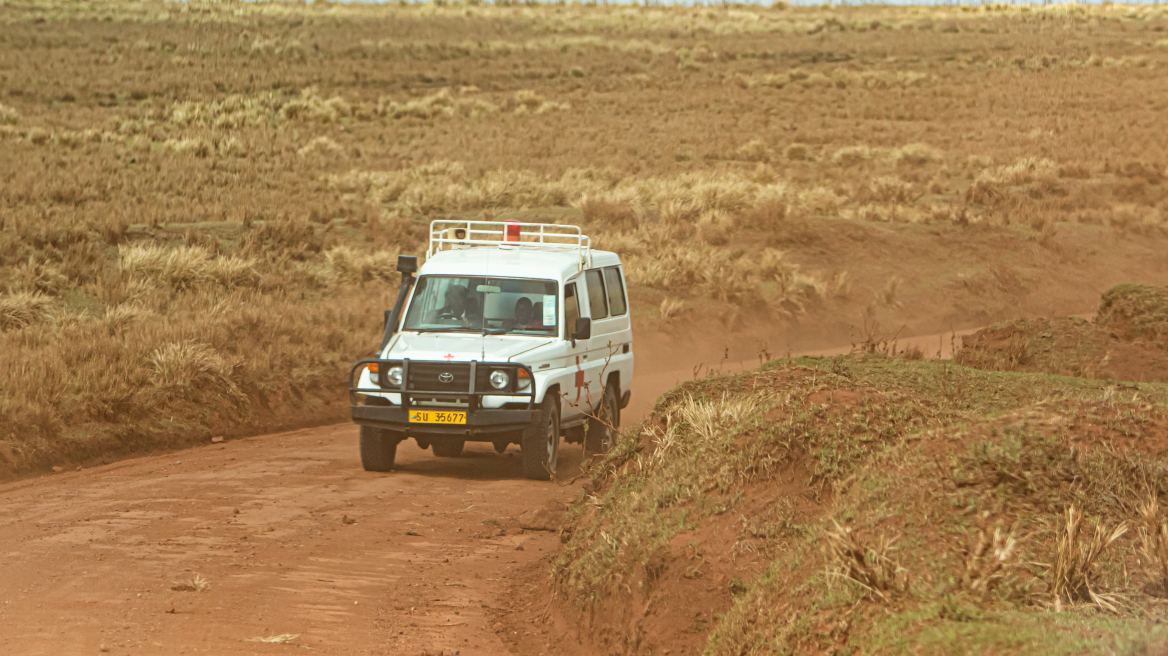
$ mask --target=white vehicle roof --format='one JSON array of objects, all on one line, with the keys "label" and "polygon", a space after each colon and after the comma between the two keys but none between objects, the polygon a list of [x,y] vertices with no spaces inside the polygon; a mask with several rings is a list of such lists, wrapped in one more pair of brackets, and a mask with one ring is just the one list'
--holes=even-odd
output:
[{"label": "white vehicle roof", "polygon": [[[432,221],[430,246],[426,263],[421,268],[419,275],[477,276],[565,280],[586,269],[620,265],[620,259],[615,253],[590,249],[590,240],[578,227],[547,224],[526,224],[511,222],[441,221]],[[519,240],[506,240],[507,226],[520,232]]]},{"label": "white vehicle roof", "polygon": [[589,263],[582,267],[575,251],[516,249],[502,246],[443,251],[436,253],[420,269],[419,275],[480,276],[506,278],[520,278],[547,279],[561,281],[569,279],[584,269],[620,265],[619,257],[615,253],[591,250]]}]

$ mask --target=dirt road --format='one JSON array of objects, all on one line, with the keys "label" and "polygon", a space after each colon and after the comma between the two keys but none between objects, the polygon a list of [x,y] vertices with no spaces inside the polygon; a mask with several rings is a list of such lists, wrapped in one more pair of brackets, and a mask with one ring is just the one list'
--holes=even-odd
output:
[{"label": "dirt road", "polygon": [[[537,609],[512,606],[516,585],[537,581],[558,541],[555,533],[537,529],[546,518],[531,509],[563,507],[579,486],[525,481],[516,448],[497,456],[489,445],[469,445],[464,458],[439,459],[407,442],[398,449],[398,470],[388,475],[361,471],[356,426],[347,424],[245,439],[0,486],[0,654],[251,654],[288,653],[296,644],[322,654],[519,653],[565,653],[572,646],[554,642]],[[642,367],[625,421],[635,421],[649,411],[660,393],[693,375],[693,366],[678,369]],[[579,471],[580,448],[564,445],[557,476],[565,481]],[[917,339],[924,351],[945,340],[930,336]],[[727,372],[758,364],[750,360],[721,366]]]},{"label": "dirt road", "polygon": [[[466,655],[507,653],[504,628],[495,626],[508,610],[505,581],[540,562],[558,543],[554,533],[520,530],[514,517],[549,501],[570,499],[573,489],[524,480],[516,450],[497,457],[488,445],[470,445],[467,457],[440,460],[408,443],[399,450],[400,470],[389,475],[362,472],[357,455],[355,426],[343,425],[253,438],[0,486],[0,654],[246,654],[289,653],[291,643],[325,654],[413,654],[457,650]],[[567,447],[561,457],[560,476],[579,470],[579,448]],[[209,584],[205,591],[174,591],[197,576]],[[286,645],[251,641],[291,634]]]}]

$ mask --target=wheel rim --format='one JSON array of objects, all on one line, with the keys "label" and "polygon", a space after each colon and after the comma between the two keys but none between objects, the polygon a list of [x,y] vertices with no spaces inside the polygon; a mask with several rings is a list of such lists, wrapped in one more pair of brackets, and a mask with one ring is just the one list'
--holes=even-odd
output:
[{"label": "wheel rim", "polygon": [[545,426],[547,451],[547,466],[550,473],[554,474],[556,468],[558,435],[556,429],[556,424],[555,417],[549,412],[547,423]]}]

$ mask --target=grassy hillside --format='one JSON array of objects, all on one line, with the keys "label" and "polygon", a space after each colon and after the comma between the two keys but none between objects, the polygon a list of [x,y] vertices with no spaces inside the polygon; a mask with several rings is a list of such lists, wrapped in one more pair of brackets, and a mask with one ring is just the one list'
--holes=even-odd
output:
[{"label": "grassy hillside", "polygon": [[875,355],[773,361],[757,371],[688,382],[661,399],[653,416],[598,467],[591,484],[573,509],[575,523],[555,567],[555,591],[570,616],[582,618],[582,632],[609,650],[643,653],[775,654],[812,653],[1144,653],[1168,639],[1162,625],[1168,586],[1168,477],[1162,458],[1168,445],[1168,385],[1125,385],[1053,375],[982,371],[942,362],[915,362]]},{"label": "grassy hillside", "polygon": [[928,332],[1057,309],[1079,311],[1112,283],[1164,282],[1166,154],[1161,140],[1168,10],[1156,6],[919,8],[659,7],[454,3],[375,5],[326,3],[82,2],[33,0],[0,2],[0,476],[237,433],[342,417],[346,364],[370,352],[396,279],[391,266],[397,252],[419,252],[428,220],[450,216],[577,222],[627,261],[638,331],[701,329],[721,336],[752,327],[778,350],[801,333],[840,342],[863,320]]}]

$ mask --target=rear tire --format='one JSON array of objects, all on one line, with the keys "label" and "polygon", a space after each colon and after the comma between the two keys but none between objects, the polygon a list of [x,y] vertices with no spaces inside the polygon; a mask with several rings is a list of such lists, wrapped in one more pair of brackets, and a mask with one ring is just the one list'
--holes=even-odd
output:
[{"label": "rear tire", "polygon": [[360,454],[363,467],[366,471],[387,472],[392,470],[395,463],[396,449],[400,440],[387,430],[366,426],[360,426]]},{"label": "rear tire", "polygon": [[585,438],[585,455],[594,455],[607,453],[614,441],[620,425],[620,411],[619,394],[615,386],[610,384],[606,388],[600,405],[596,412],[597,417],[589,417],[587,432]]},{"label": "rear tire", "polygon": [[465,440],[450,440],[438,439],[432,442],[433,453],[438,457],[453,458],[461,456],[465,444]]},{"label": "rear tire", "polygon": [[547,481],[555,471],[558,458],[558,449],[560,438],[560,416],[559,399],[554,393],[547,393],[539,408],[540,412],[523,433],[521,446],[524,476],[529,479]]}]

